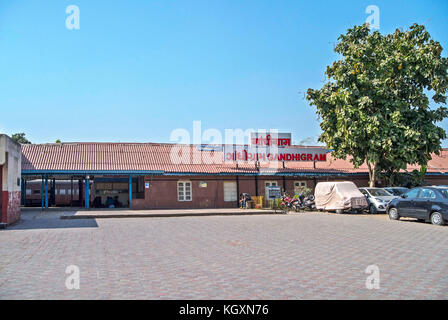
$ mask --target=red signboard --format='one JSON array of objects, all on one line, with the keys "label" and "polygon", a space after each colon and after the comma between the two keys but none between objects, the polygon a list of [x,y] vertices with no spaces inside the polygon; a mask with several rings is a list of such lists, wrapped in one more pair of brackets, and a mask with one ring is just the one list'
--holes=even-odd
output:
[{"label": "red signboard", "polygon": [[326,161],[327,150],[324,148],[308,148],[304,147],[300,148],[269,148],[241,146],[226,146],[224,149],[224,161],[229,162],[237,161],[238,162],[246,162],[258,161],[262,162],[285,161]]},{"label": "red signboard", "polygon": [[259,146],[263,147],[268,146],[273,146],[282,147],[291,146],[291,134],[289,133],[258,133],[256,132],[251,134],[251,145],[254,146]]}]

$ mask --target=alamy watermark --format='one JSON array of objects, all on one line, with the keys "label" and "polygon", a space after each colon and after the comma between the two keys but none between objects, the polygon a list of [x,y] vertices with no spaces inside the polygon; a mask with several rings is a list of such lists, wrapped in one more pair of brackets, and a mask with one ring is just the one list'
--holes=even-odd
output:
[{"label": "alamy watermark", "polygon": [[370,275],[366,278],[365,284],[366,288],[370,290],[375,289],[380,289],[380,270],[378,266],[376,265],[370,265],[365,269],[365,273]]},{"label": "alamy watermark", "polygon": [[78,266],[74,265],[70,265],[66,268],[65,272],[68,276],[65,281],[65,285],[68,290],[72,290],[74,289],[79,290],[80,288],[80,270]]},{"label": "alamy watermark", "polygon": [[365,22],[369,25],[370,29],[374,29],[379,30],[380,28],[380,10],[378,6],[374,5],[370,5],[366,7],[365,13],[370,15],[367,17]]},{"label": "alamy watermark", "polygon": [[[193,121],[193,128],[192,132],[184,128],[178,128],[172,131],[170,137],[170,142],[174,143],[170,151],[170,159],[172,164],[222,164],[225,162],[233,162],[236,160],[243,162],[258,162],[259,158],[248,158],[248,145],[253,133],[265,134],[272,141],[276,140],[278,133],[278,129],[272,129],[268,130],[264,129],[257,130],[251,129],[244,130],[239,128],[229,129],[225,129],[223,134],[220,130],[213,128],[202,130],[202,121]],[[270,154],[274,155],[278,153],[280,148],[276,145],[270,143],[269,147],[260,147],[256,150],[261,153]],[[223,158],[223,154],[231,154],[246,155],[246,158],[232,159]],[[268,163],[268,168],[276,171],[279,162],[274,159],[270,159]]]},{"label": "alamy watermark", "polygon": [[65,25],[68,30],[79,30],[80,28],[80,10],[78,6],[76,5],[70,5],[68,6],[67,6],[65,11],[68,16],[67,16],[65,21]]}]

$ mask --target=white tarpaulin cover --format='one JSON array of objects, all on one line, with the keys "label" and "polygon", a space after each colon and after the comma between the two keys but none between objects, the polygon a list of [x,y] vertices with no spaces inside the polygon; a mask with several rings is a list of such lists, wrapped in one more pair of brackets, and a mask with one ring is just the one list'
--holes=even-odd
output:
[{"label": "white tarpaulin cover", "polygon": [[338,210],[361,209],[367,207],[367,201],[364,196],[359,190],[353,182],[347,181],[342,182],[320,182],[316,185],[315,192],[315,203],[317,209],[328,210]]}]

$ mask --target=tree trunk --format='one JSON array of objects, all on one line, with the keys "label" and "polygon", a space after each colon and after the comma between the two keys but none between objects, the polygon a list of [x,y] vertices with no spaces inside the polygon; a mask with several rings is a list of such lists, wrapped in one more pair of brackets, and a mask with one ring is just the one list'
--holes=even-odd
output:
[{"label": "tree trunk", "polygon": [[421,185],[424,185],[425,183],[425,178],[427,170],[427,165],[421,165],[420,170],[420,175]]},{"label": "tree trunk", "polygon": [[377,164],[375,161],[373,164],[369,162],[367,162],[369,173],[369,187],[375,187],[376,185],[376,178]]},{"label": "tree trunk", "polygon": [[376,175],[377,167],[376,163],[373,164],[372,177],[370,179],[369,186],[372,187],[376,187]]}]

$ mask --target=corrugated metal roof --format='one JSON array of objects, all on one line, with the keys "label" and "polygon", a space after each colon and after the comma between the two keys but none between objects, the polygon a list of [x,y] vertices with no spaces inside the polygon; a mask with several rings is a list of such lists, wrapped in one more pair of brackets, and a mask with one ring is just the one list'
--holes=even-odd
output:
[{"label": "corrugated metal roof", "polygon": [[[22,145],[22,170],[29,171],[119,171],[163,171],[167,173],[200,173],[209,174],[230,173],[241,174],[258,172],[253,163],[230,163],[226,162],[220,163],[223,156],[221,151],[201,151],[192,145],[183,146],[190,154],[191,163],[181,164],[173,163],[170,156],[173,147],[179,145],[151,143],[63,143],[59,144],[30,144]],[[365,164],[355,169],[349,160],[334,160],[329,153],[326,162],[316,162],[315,168],[312,162],[299,162],[287,161],[284,168],[280,161],[275,168],[266,163],[261,163],[260,173],[268,174],[276,171],[280,173],[311,173],[315,172],[330,173],[367,173],[368,169]],[[448,149],[443,149],[440,156],[435,155],[428,165],[428,172],[439,173],[448,173]],[[408,170],[418,169],[418,166],[409,166]]]}]

